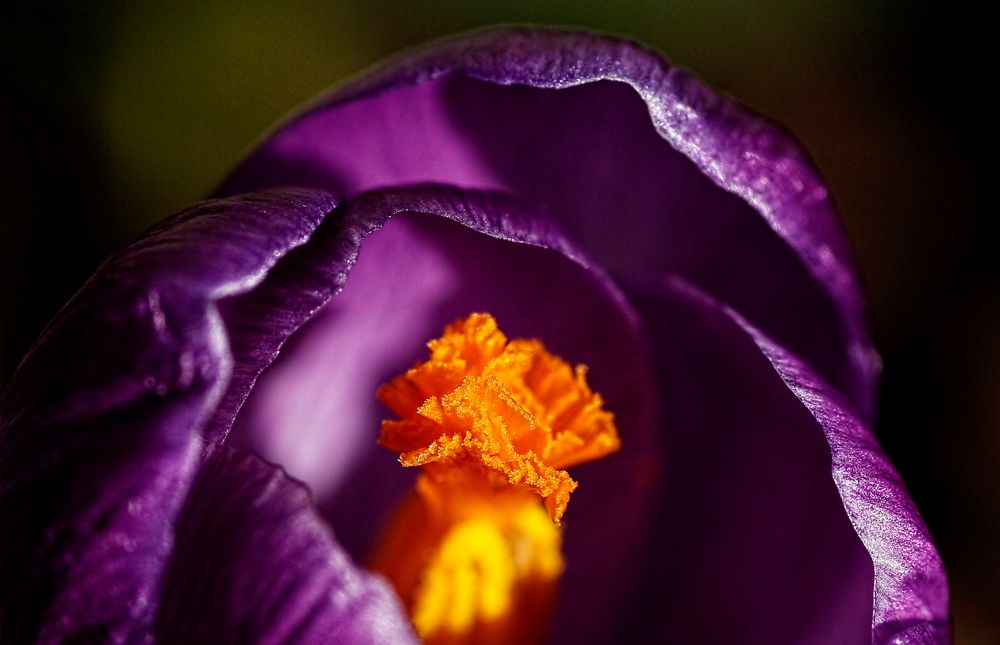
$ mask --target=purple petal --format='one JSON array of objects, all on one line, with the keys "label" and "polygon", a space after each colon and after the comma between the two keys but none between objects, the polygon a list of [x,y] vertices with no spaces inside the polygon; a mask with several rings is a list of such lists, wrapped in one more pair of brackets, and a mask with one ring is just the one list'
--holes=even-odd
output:
[{"label": "purple petal", "polygon": [[538,337],[568,360],[590,365],[589,379],[616,413],[624,444],[622,453],[575,471],[582,484],[566,517],[568,570],[555,631],[571,641],[613,635],[623,597],[619,592],[637,572],[643,555],[636,547],[648,515],[657,451],[652,447],[656,413],[641,327],[615,286],[560,234],[503,196],[427,186],[412,189],[369,193],[344,202],[318,229],[309,243],[283,259],[257,289],[233,300],[229,312],[266,310],[293,326],[330,300],[290,341],[275,364],[261,376],[235,423],[229,439],[281,464],[315,491],[343,545],[355,557],[364,559],[393,505],[412,487],[413,473],[401,469],[394,455],[375,445],[380,421],[389,414],[374,401],[375,388],[426,355],[425,341],[439,335],[446,324],[473,311],[490,311],[510,336]]},{"label": "purple petal", "polygon": [[283,471],[254,457],[224,448],[213,451],[199,471],[178,521],[174,548],[164,580],[164,596],[156,627],[158,643],[416,643],[416,638],[394,592],[383,579],[358,569],[338,546],[323,521],[316,515],[306,488],[288,478]]},{"label": "purple petal", "polygon": [[171,548],[172,522],[193,475],[201,445],[200,431],[220,400],[233,369],[226,332],[214,299],[252,287],[278,258],[305,239],[332,204],[329,194],[297,192],[206,202],[168,221],[103,265],[40,337],[0,399],[0,605],[4,608],[4,631],[22,640],[58,641],[80,639],[120,643],[142,640],[152,626],[162,565]]},{"label": "purple petal", "polygon": [[499,189],[545,204],[564,228],[616,273],[652,272],[681,274],[744,313],[762,329],[812,363],[867,416],[873,410],[873,384],[880,367],[864,326],[863,305],[847,245],[825,187],[804,153],[788,134],[721,97],[653,52],[631,42],[596,35],[524,29],[500,29],[439,43],[406,55],[326,97],[278,129],[229,178],[221,194],[281,185],[317,186],[344,197],[374,188],[420,182],[443,182],[469,188]]},{"label": "purple petal", "polygon": [[[656,611],[655,619],[682,626],[677,635],[700,634],[697,639],[775,642],[943,643],[949,640],[946,579],[940,557],[900,478],[865,425],[854,414],[841,395],[824,383],[809,367],[736,314],[690,284],[674,278],[638,297],[654,330],[667,400],[668,458],[674,460],[665,480],[664,527],[654,541],[665,553],[651,573],[647,593],[661,601],[646,600]],[[678,603],[677,588],[686,590]]]}]

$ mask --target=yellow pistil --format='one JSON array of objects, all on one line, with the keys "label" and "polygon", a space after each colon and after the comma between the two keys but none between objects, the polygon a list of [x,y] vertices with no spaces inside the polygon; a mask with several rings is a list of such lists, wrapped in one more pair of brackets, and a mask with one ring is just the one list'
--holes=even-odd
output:
[{"label": "yellow pistil", "polygon": [[560,522],[577,482],[563,469],[613,453],[620,446],[612,414],[604,409],[601,397],[587,386],[585,366],[572,367],[547,351],[539,340],[507,340],[490,314],[474,314],[449,326],[442,337],[428,343],[432,356],[378,390],[378,398],[401,418],[383,422],[379,444],[400,453],[401,465],[423,467],[414,492],[395,512],[374,555],[373,567],[387,576],[401,596],[420,635],[428,642],[447,643],[527,642],[543,635],[562,565]]}]

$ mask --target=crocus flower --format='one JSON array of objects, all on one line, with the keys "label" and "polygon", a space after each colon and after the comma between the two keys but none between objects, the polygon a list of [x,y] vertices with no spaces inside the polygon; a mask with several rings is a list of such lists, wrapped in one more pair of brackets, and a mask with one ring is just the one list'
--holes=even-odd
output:
[{"label": "crocus flower", "polygon": [[591,34],[500,28],[420,48],[345,84],[278,127],[234,170],[215,197],[167,220],[101,266],[34,344],[0,399],[0,639],[4,642],[406,642],[416,638],[401,603],[384,579],[365,566],[391,509],[413,484],[413,475],[376,444],[381,420],[390,416],[373,398],[377,387],[425,357],[424,343],[472,312],[490,312],[512,337],[536,338],[568,361],[589,365],[588,380],[616,417],[621,452],[573,471],[581,485],[565,515],[562,572],[548,634],[552,642],[945,642],[949,639],[946,578],[928,531],[871,431],[879,360],[869,341],[855,268],[825,185],[791,137],[635,43]]}]

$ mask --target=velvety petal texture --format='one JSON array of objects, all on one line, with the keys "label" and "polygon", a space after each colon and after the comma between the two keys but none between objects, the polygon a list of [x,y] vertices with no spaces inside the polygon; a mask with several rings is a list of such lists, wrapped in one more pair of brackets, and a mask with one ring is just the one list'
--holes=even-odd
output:
[{"label": "velvety petal texture", "polygon": [[231,175],[220,194],[284,185],[321,187],[340,197],[383,186],[439,181],[471,188],[501,189],[544,205],[561,225],[613,272],[625,275],[654,271],[681,274],[737,308],[774,337],[808,359],[867,416],[873,411],[872,387],[880,366],[864,325],[863,306],[848,247],[825,187],[795,139],[711,90],[652,51],[629,41],[576,32],[506,28],[469,35],[410,52],[331,93],[278,128]]},{"label": "velvety petal texture", "polygon": [[[712,627],[696,627],[700,639],[763,642],[861,642],[886,643],[942,643],[950,641],[947,582],[943,566],[929,534],[901,480],[872,435],[835,390],[821,380],[812,369],[734,312],[685,281],[676,278],[636,291],[636,300],[651,326],[670,331],[657,337],[657,353],[666,386],[686,387],[668,373],[683,365],[692,345],[697,347],[695,373],[717,385],[706,389],[703,382],[685,391],[705,398],[701,403],[685,396],[679,416],[668,412],[668,418],[683,421],[668,441],[668,455],[686,462],[674,468],[699,467],[685,460],[684,419],[693,413],[700,432],[719,430],[748,437],[738,459],[758,461],[765,468],[734,499],[737,505],[711,503],[712,509],[742,508],[724,525],[684,522],[684,529],[734,532],[743,549],[749,547],[756,557],[740,557],[716,570],[720,556],[695,558],[694,571],[678,561],[651,572],[653,588],[681,574],[685,589],[711,588],[719,600],[725,600],[743,575],[755,576],[751,586],[761,595],[754,599],[731,597],[729,602],[745,608],[759,601],[762,605],[741,619],[731,604],[723,603],[726,611],[704,615]],[[825,439],[821,457],[832,472],[832,481],[817,481],[818,464],[796,473],[806,459],[819,459],[810,431],[818,428]],[[706,606],[679,604],[671,597],[662,604],[686,626]],[[781,481],[783,471],[792,475],[785,484],[793,490],[764,492],[754,504],[754,488]],[[865,549],[859,552],[837,518],[845,512]],[[734,437],[717,437],[704,442],[725,447],[711,456],[714,463],[734,446]],[[776,606],[782,613],[767,630],[756,631],[754,625]],[[691,511],[675,510],[681,496],[665,497],[671,510],[666,516],[679,520]],[[745,569],[747,562],[763,563],[781,547],[787,551],[769,567]],[[740,422],[711,423],[728,409],[739,416]],[[791,534],[804,531],[812,537],[779,546]],[[667,527],[659,544],[671,544],[674,528]],[[836,503],[819,489],[836,486]],[[771,534],[755,544],[760,528],[761,522]],[[777,444],[767,438],[795,430]],[[736,382],[728,388],[720,368]],[[782,560],[788,568],[783,574],[774,565]],[[865,597],[865,590],[874,587],[874,601]],[[728,478],[739,479],[738,471],[729,471]],[[794,516],[780,520],[790,509]],[[667,486],[677,478],[670,473]]]},{"label": "velvety petal texture", "polygon": [[222,448],[211,450],[191,487],[190,500],[177,520],[176,543],[164,580],[164,595],[156,626],[157,643],[371,643],[408,643],[417,641],[392,589],[381,578],[359,571],[331,537],[330,530],[316,514],[308,491],[278,468],[253,456]]},{"label": "velvety petal texture", "polygon": [[[213,424],[212,439],[219,438],[227,432],[256,377],[275,357],[282,343],[344,288],[349,273],[357,261],[362,242],[395,215],[406,211],[430,214],[451,220],[488,236],[554,249],[584,264],[588,263],[582,251],[571,246],[547,221],[530,216],[521,205],[502,195],[471,191],[464,193],[444,186],[420,186],[396,190],[375,191],[344,203],[316,232],[310,244],[292,253],[273,270],[258,288],[245,294],[226,299],[221,305],[225,319],[234,339],[234,351],[237,357],[237,375]],[[414,336],[427,330],[421,326],[407,332],[403,329],[394,330],[414,337],[413,346],[419,348],[426,339]],[[402,241],[391,253],[404,259],[407,254],[406,241]],[[385,340],[395,344],[393,351],[398,353],[401,340],[391,333],[383,333]],[[418,284],[425,276],[401,273],[407,284]],[[388,298],[387,294],[365,290],[364,298]],[[404,281],[382,268],[377,272],[388,280]],[[347,335],[349,345],[360,346],[360,337]],[[370,393],[356,393],[367,400]]]},{"label": "velvety petal texture", "polygon": [[255,286],[277,259],[305,240],[334,203],[328,194],[302,191],[272,193],[204,203],[171,219],[104,264],[47,329],[22,364],[0,401],[0,595],[5,642],[82,640],[119,643],[145,641],[151,633],[159,604],[164,567],[175,547],[175,523],[199,466],[205,425],[216,412],[234,370],[228,335],[216,305],[217,300]]},{"label": "velvety petal texture", "polygon": [[424,356],[424,343],[453,321],[478,310],[492,313],[509,336],[537,338],[570,362],[589,365],[588,380],[616,414],[622,452],[573,471],[582,484],[565,517],[565,571],[553,621],[552,642],[940,643],[948,641],[947,588],[939,557],[906,491],[869,430],[879,363],[868,339],[855,271],[827,191],[796,142],[636,43],[592,34],[503,28],[432,44],[343,86],[280,126],[232,173],[216,198],[175,216],[105,263],[42,334],[0,399],[0,642],[410,642],[414,637],[395,594],[363,565],[387,515],[414,478],[374,442],[384,411],[373,398],[376,388]]},{"label": "velvety petal texture", "polygon": [[651,482],[656,479],[656,406],[641,324],[619,290],[558,229],[503,195],[422,185],[406,190],[375,191],[344,201],[317,230],[309,244],[280,261],[259,289],[235,299],[229,311],[245,309],[240,299],[283,320],[304,320],[325,298],[330,300],[290,341],[277,362],[258,380],[228,440],[280,463],[311,486],[343,545],[358,559],[364,560],[394,505],[412,488],[414,473],[401,469],[395,457],[375,444],[379,423],[388,414],[374,399],[376,388],[423,356],[425,342],[452,321],[473,311],[491,311],[512,336],[539,337],[569,360],[588,364],[593,382],[616,413],[625,444],[619,455],[579,470],[579,477],[588,493],[577,497],[567,517],[566,555],[578,563],[565,576],[567,592],[560,601],[554,630],[560,637],[579,642],[612,638],[625,600],[617,591],[641,568],[640,530],[649,520]]}]

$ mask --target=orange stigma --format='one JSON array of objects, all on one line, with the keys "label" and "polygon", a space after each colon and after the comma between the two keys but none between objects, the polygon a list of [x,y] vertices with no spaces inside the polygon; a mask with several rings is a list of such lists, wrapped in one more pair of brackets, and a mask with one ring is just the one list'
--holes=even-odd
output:
[{"label": "orange stigma", "polygon": [[559,574],[563,570],[560,523],[577,482],[563,469],[616,452],[620,445],[612,414],[604,409],[601,397],[587,386],[585,365],[574,368],[548,352],[539,340],[508,340],[490,314],[476,313],[447,327],[443,336],[428,343],[431,357],[380,388],[377,397],[400,418],[383,422],[379,444],[400,454],[401,465],[423,467],[414,492],[397,510],[374,554],[373,567],[388,577],[401,596],[421,637],[432,643],[530,642],[544,636]]}]

